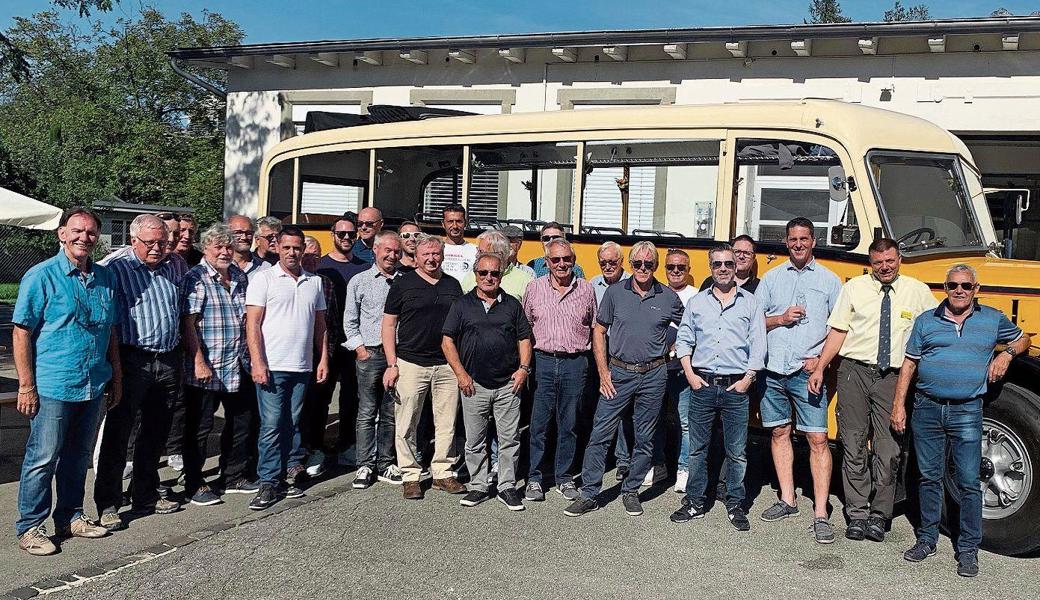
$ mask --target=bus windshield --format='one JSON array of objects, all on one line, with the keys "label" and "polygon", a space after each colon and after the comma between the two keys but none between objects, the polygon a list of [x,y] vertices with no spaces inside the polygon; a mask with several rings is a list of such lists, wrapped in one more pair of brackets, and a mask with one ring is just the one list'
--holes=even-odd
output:
[{"label": "bus windshield", "polygon": [[983,248],[982,238],[964,181],[958,158],[952,155],[924,154],[885,152],[868,153],[868,165],[888,235],[899,242],[902,251],[909,252],[942,249]]}]

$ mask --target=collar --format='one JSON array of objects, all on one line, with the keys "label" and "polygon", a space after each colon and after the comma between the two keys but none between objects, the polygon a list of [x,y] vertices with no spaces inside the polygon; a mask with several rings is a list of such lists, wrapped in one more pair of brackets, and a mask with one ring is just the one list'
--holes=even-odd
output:
[{"label": "collar", "polygon": [[[69,275],[80,272],[79,267],[69,259],[65,252],[64,248],[61,248],[58,253],[58,260],[64,274]],[[93,272],[93,261],[88,256],[88,264],[91,268],[90,272],[83,273],[88,275]]]},{"label": "collar", "polygon": [[[277,269],[279,277],[294,277],[284,269],[280,262],[273,266],[273,268]],[[298,282],[299,281],[303,281],[310,278],[315,275],[301,268],[300,275],[296,278]]]},{"label": "collar", "polygon": [[[605,278],[602,274],[598,276],[596,283],[598,285],[602,285],[603,287],[607,287],[613,284],[606,282]],[[630,278],[630,274],[624,271],[622,271],[620,278],[613,283],[617,283],[626,281]]]},{"label": "collar", "polygon": [[[815,270],[816,262],[815,257],[811,257],[805,266],[801,270],[794,266],[793,262],[789,259],[786,261],[785,266],[788,270],[792,270],[798,272],[810,271]],[[751,279],[749,277],[749,282]]]},{"label": "collar", "polygon": [[[465,295],[471,295],[478,302],[482,304],[486,301],[477,294],[478,289],[479,288],[475,287]],[[503,293],[500,287],[499,291],[493,302],[493,305],[502,302],[503,297]]]},{"label": "collar", "polygon": [[875,293],[881,293],[883,285],[890,285],[895,292],[902,275],[897,275],[895,279],[889,284],[884,284],[875,277],[873,273],[869,273],[869,278]]},{"label": "collar", "polygon": [[[377,278],[387,278],[379,269],[374,263],[368,268],[371,272],[370,277]],[[394,279],[401,275],[400,269],[395,269],[394,273],[388,279]]]},{"label": "collar", "polygon": [[[933,312],[933,315],[937,318],[945,320],[949,320],[946,316],[946,311],[949,303],[948,299],[944,299]],[[975,313],[980,311],[982,308],[977,299],[974,299],[970,310],[966,318],[973,316]]]},{"label": "collar", "polygon": [[[650,282],[652,282],[647,295],[654,296],[663,292],[663,286],[653,277]],[[634,285],[634,278],[631,277],[623,279],[623,284],[626,290],[631,291],[635,294]]]}]

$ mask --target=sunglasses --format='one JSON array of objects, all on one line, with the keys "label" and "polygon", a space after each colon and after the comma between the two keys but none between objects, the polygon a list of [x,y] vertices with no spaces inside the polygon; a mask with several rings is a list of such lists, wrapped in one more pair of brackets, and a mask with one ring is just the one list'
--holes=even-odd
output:
[{"label": "sunglasses", "polygon": [[271,235],[261,236],[261,237],[269,242],[273,243],[277,242],[277,234],[269,234]]},{"label": "sunglasses", "polygon": [[354,239],[358,236],[356,231],[334,231],[333,233],[339,240],[346,239]]},{"label": "sunglasses", "polygon": [[971,291],[975,288],[976,284],[971,282],[956,282],[948,281],[943,285],[947,291],[953,291],[959,288],[965,291]]},{"label": "sunglasses", "polygon": [[634,270],[646,270],[653,271],[656,267],[656,263],[652,261],[634,260],[636,261],[631,261],[631,265]]},{"label": "sunglasses", "polygon": [[382,222],[380,219],[375,221],[358,221],[357,224],[359,228],[361,227],[374,228],[378,224]]},{"label": "sunglasses", "polygon": [[724,267],[728,269],[735,269],[735,261],[711,261],[710,265],[712,269],[718,269]]},{"label": "sunglasses", "polygon": [[609,266],[614,267],[618,266],[621,260],[598,260],[600,268]]},{"label": "sunglasses", "polygon": [[667,271],[676,271],[681,272],[687,270],[688,266],[689,265],[674,263],[672,264],[666,264],[665,266]]},{"label": "sunglasses", "polygon": [[404,232],[399,234],[399,237],[403,240],[407,240],[413,238],[418,238],[421,234],[421,232]]},{"label": "sunglasses", "polygon": [[543,243],[545,243],[559,239],[564,239],[563,236],[557,235],[544,235],[540,238]]},{"label": "sunglasses", "polygon": [[476,273],[479,277],[487,277],[489,276],[494,279],[497,279],[501,277],[501,271],[497,270],[477,270]]},{"label": "sunglasses", "polygon": [[551,256],[546,259],[553,264],[556,264],[562,262],[569,263],[574,261],[574,258],[571,256]]}]

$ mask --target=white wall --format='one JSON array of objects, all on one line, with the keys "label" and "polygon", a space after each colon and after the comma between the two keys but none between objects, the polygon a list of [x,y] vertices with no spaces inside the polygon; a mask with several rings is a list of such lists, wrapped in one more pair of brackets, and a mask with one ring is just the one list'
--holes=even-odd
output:
[{"label": "white wall", "polygon": [[227,117],[226,130],[224,207],[225,217],[235,214],[243,214],[253,217],[257,216],[257,196],[261,163],[265,152],[281,140],[280,129],[282,125],[282,111],[277,92],[272,91],[230,92],[227,97]]}]

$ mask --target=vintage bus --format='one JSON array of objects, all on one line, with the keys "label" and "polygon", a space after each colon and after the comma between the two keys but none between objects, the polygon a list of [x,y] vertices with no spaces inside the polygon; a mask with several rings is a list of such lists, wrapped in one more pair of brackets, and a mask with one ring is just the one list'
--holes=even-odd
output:
[{"label": "vintage bus", "polygon": [[[306,226],[328,245],[327,223],[345,211],[373,205],[381,210],[388,224],[414,218],[436,225],[442,207],[455,201],[467,206],[474,229],[516,224],[530,232],[520,256],[524,261],[541,253],[537,224],[551,220],[567,224],[588,277],[597,274],[596,246],[609,239],[628,247],[642,238],[691,252],[694,284],[707,274],[706,248],[744,233],[759,241],[758,275],[784,261],[783,226],[793,216],[807,216],[817,225],[817,258],[844,279],[867,272],[867,247],[873,239],[886,235],[901,242],[905,273],[927,282],[939,297],[947,268],[957,261],[976,267],[982,285],[979,300],[1001,310],[1036,339],[1040,323],[1040,264],[1003,259],[975,163],[964,144],[953,135],[928,121],[894,112],[825,100],[692,106],[642,107],[424,119],[329,129],[289,138],[272,148],[262,165],[257,211]],[[1005,554],[1026,554],[1040,547],[1040,399],[1040,346],[1017,359],[1007,381],[993,390],[986,404],[980,485],[984,490],[985,547]],[[831,398],[831,434],[836,433]]]}]

